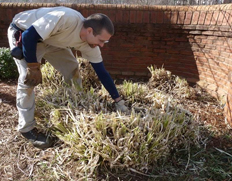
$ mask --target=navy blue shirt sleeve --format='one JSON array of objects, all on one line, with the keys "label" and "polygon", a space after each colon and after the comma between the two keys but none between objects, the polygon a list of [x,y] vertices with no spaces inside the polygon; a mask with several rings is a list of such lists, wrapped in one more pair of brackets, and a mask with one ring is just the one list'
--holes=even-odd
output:
[{"label": "navy blue shirt sleeve", "polygon": [[100,80],[103,85],[109,93],[111,95],[112,99],[115,99],[119,97],[119,94],[113,81],[110,75],[106,70],[104,66],[103,62],[99,62],[101,63],[91,63],[92,66]]},{"label": "navy blue shirt sleeve", "polygon": [[30,63],[34,63],[37,62],[36,54],[36,50],[37,44],[40,39],[42,39],[33,26],[30,27],[22,33],[22,42],[23,54],[26,61],[26,62]]}]

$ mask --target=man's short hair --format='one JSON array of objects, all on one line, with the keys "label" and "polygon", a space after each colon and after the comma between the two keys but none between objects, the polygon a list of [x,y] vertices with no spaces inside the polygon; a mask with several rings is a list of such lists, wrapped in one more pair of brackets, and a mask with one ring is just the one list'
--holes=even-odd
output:
[{"label": "man's short hair", "polygon": [[89,16],[85,19],[84,24],[83,23],[84,28],[89,28],[90,26],[93,30],[94,37],[95,36],[101,34],[101,32],[104,28],[110,35],[113,35],[114,33],[114,26],[112,22],[109,18],[109,17],[104,14],[98,13],[94,14],[93,14]]}]

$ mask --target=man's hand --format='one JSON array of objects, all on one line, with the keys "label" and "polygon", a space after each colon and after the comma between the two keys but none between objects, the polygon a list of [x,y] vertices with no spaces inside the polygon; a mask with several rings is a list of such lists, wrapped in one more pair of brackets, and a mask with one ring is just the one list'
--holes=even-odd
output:
[{"label": "man's hand", "polygon": [[41,83],[42,83],[42,74],[40,70],[40,63],[28,63],[27,66],[28,66],[27,69],[27,73],[25,78],[24,83],[25,84],[29,86],[36,86]]},{"label": "man's hand", "polygon": [[127,112],[128,108],[124,105],[125,103],[126,102],[122,99],[121,99],[117,102],[115,102],[116,110],[119,111],[123,112]]}]

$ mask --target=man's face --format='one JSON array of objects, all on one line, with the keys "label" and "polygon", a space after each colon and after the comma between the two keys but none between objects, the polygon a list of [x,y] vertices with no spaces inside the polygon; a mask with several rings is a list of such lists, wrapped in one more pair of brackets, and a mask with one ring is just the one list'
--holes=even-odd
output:
[{"label": "man's face", "polygon": [[87,30],[88,34],[87,32],[87,36],[86,40],[88,44],[89,44],[91,48],[95,48],[97,46],[103,47],[105,43],[107,43],[111,37],[111,36],[104,28],[101,32],[101,34],[94,36],[93,34],[93,30],[92,28],[88,28]]}]

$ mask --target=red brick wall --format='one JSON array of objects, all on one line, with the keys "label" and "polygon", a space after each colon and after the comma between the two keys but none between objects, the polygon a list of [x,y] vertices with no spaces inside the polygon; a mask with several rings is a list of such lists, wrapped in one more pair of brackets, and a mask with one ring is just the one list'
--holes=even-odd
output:
[{"label": "red brick wall", "polygon": [[227,104],[225,110],[228,121],[232,124],[232,52],[232,33],[231,29],[232,13],[232,5],[196,6],[146,6],[124,5],[103,5],[57,4],[31,4],[9,3],[0,3],[0,46],[8,46],[6,34],[7,28],[13,17],[16,13],[24,10],[48,6],[57,6],[61,5],[68,6],[79,11],[85,16],[98,12],[106,14],[111,18],[115,25],[115,35],[111,38],[110,43],[105,45],[102,52],[105,65],[113,77],[136,76],[148,76],[149,72],[146,66],[155,65],[159,67],[163,66],[177,75],[185,77],[189,82],[198,83],[204,86],[213,94],[218,97],[225,95]]}]

